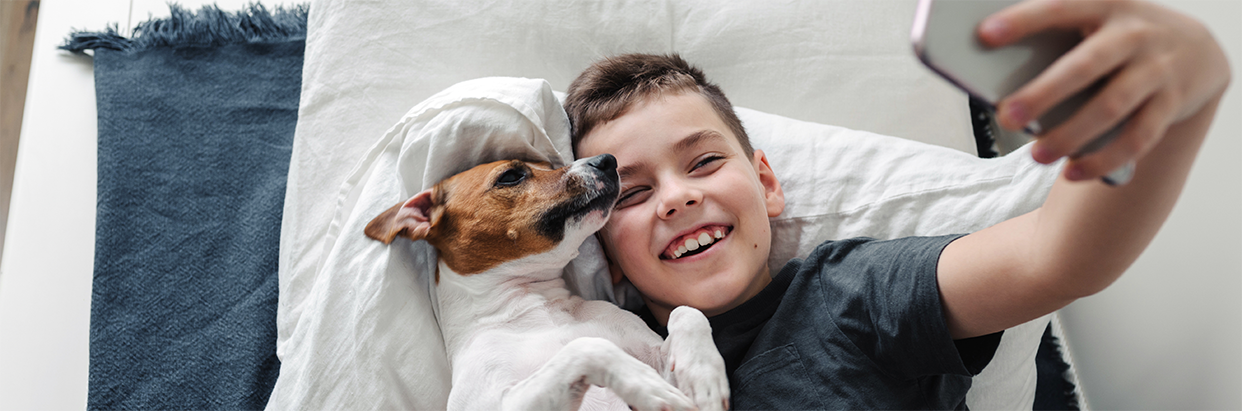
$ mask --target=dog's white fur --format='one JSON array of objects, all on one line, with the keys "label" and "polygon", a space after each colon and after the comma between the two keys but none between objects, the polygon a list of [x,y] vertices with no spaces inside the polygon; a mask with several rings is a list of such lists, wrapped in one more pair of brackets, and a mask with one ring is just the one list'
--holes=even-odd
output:
[{"label": "dog's white fur", "polygon": [[[727,409],[729,390],[722,360],[712,340],[710,326],[701,312],[685,306],[674,310],[668,322],[669,338],[662,341],[639,317],[604,301],[588,301],[570,294],[561,277],[564,266],[576,256],[579,245],[607,222],[606,212],[593,211],[580,219],[567,219],[563,238],[552,250],[506,262],[481,273],[460,276],[441,259],[439,263],[438,297],[440,306],[440,323],[452,371],[452,388],[449,397],[448,409],[566,410],[577,409],[636,409],[640,410]],[[584,160],[575,161],[568,173],[584,177]]]}]

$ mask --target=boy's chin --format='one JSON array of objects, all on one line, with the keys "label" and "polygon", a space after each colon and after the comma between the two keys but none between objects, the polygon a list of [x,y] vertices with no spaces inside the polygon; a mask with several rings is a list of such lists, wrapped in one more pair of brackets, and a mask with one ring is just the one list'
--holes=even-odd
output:
[{"label": "boy's chin", "polygon": [[[649,306],[670,310],[675,307],[684,305],[696,308],[709,317],[727,312],[754,297],[771,281],[766,262],[751,264],[753,260],[737,265],[738,256],[735,250],[721,249],[714,253],[695,256],[699,258],[682,262],[675,260],[658,260],[663,269],[647,271],[652,275],[668,277],[654,283],[632,281]],[[652,294],[662,295],[668,300],[652,301],[639,284],[662,289]],[[714,264],[719,259],[734,261],[734,264]],[[666,292],[673,289],[681,291],[673,295]],[[760,266],[752,272],[744,267]],[[742,258],[749,261],[749,255]]]},{"label": "boy's chin", "polygon": [[[753,281],[753,278],[737,278],[727,284],[714,287],[700,287],[699,289],[704,291],[687,296],[686,300],[689,305],[703,312],[708,316],[718,315],[737,307],[752,298],[771,281]],[[764,275],[762,272],[756,275]]]}]

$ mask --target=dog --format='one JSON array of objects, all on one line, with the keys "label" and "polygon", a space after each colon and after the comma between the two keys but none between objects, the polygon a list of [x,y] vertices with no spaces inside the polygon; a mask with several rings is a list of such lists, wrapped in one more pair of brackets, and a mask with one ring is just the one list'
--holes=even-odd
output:
[{"label": "dog", "polygon": [[615,157],[604,153],[554,170],[546,163],[509,160],[480,165],[447,179],[382,212],[365,227],[365,235],[389,245],[397,236],[429,242],[439,253],[435,280],[441,311],[440,324],[453,374],[448,403],[448,409],[565,410],[580,409],[630,409],[645,410],[728,409],[729,388],[723,361],[712,340],[710,326],[701,311],[682,306],[673,311],[668,322],[669,337],[662,341],[640,318],[605,301],[590,301],[571,295],[560,275],[585,239],[604,226],[620,193]]}]

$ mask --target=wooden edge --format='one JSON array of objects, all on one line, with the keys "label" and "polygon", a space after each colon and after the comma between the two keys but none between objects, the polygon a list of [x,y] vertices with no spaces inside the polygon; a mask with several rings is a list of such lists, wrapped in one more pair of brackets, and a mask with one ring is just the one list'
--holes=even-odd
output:
[{"label": "wooden edge", "polygon": [[2,256],[12,191],[16,161],[29,76],[40,0],[20,0],[16,1],[0,1],[0,260]]}]

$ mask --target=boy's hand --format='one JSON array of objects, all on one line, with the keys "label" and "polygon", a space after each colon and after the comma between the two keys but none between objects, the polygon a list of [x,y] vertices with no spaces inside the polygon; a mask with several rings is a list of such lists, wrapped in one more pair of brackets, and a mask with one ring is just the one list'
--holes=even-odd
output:
[{"label": "boy's hand", "polygon": [[1002,46],[1047,29],[1080,30],[1085,40],[1029,83],[999,102],[998,122],[1007,129],[1019,129],[1055,105],[1106,76],[1111,76],[1102,91],[1069,120],[1042,135],[1032,150],[1034,160],[1048,164],[1068,155],[1128,118],[1121,135],[1105,148],[1083,157],[1069,160],[1064,176],[1071,180],[1093,180],[1130,161],[1140,159],[1159,142],[1170,126],[1188,118],[1202,110],[1207,102],[1222,94],[1229,81],[1230,69],[1222,50],[1204,26],[1193,19],[1149,3],[1119,0],[1030,0],[1010,7],[991,16],[980,25],[978,32],[982,41],[991,46]]},{"label": "boy's hand", "polygon": [[[1064,177],[1056,181],[1040,209],[952,241],[943,251],[936,270],[946,321],[953,338],[967,338],[1002,330],[1056,310],[1077,299],[1100,292],[1122,275],[1148,246],[1174,206],[1210,126],[1230,76],[1229,65],[1216,42],[1201,24],[1177,13],[1150,4],[1111,0],[1031,0],[1000,11],[980,25],[979,36],[992,45],[1006,44],[1028,34],[1051,28],[1082,30],[1085,40],[1021,89],[1001,101],[999,119],[1004,127],[1017,128],[1077,91],[1107,76],[1106,86],[1073,117],[1042,136],[1031,151],[1036,160],[1047,163],[1068,155],[1127,118],[1120,136],[1104,149],[1069,161]],[[1133,159],[1137,164],[1133,180],[1121,187],[1109,187],[1099,183],[1076,184],[1067,180],[1091,180]]]}]

